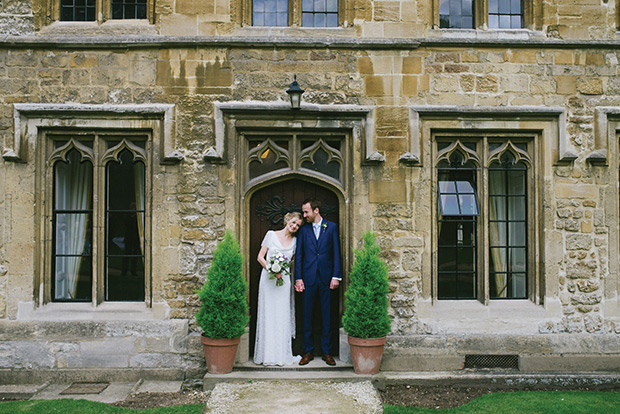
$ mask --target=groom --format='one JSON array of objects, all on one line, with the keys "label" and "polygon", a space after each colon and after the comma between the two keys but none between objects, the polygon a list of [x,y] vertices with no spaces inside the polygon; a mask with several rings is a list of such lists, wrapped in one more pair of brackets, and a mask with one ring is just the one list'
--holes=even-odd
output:
[{"label": "groom", "polygon": [[302,205],[303,216],[308,224],[301,227],[297,238],[295,269],[295,290],[303,293],[303,342],[304,354],[299,364],[306,365],[313,359],[314,344],[312,334],[312,321],[317,295],[320,301],[322,320],[321,346],[324,360],[329,366],[336,364],[330,352],[331,329],[330,325],[331,309],[331,290],[337,289],[342,278],[341,270],[339,238],[336,224],[323,219],[320,213],[321,201],[307,198]]}]

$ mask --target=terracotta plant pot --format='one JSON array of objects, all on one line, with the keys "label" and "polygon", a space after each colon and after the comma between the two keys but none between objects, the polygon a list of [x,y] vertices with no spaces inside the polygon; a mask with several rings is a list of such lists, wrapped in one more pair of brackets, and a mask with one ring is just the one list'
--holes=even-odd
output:
[{"label": "terracotta plant pot", "polygon": [[348,341],[350,345],[350,349],[355,373],[360,374],[377,374],[380,369],[382,359],[383,349],[386,342],[386,337],[378,338],[369,338],[367,339],[348,336]]},{"label": "terracotta plant pot", "polygon": [[238,346],[240,342],[240,337],[229,339],[228,338],[216,339],[201,336],[205,358],[207,366],[208,372],[214,374],[223,374],[230,373],[233,367]]}]

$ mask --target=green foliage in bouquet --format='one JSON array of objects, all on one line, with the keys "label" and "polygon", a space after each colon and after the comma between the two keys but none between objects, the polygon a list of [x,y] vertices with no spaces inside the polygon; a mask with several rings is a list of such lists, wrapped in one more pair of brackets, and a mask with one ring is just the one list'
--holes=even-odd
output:
[{"label": "green foliage in bouquet", "polygon": [[391,330],[391,322],[388,312],[388,268],[384,260],[380,258],[380,248],[376,243],[376,235],[370,231],[363,235],[363,246],[355,251],[355,260],[350,275],[350,285],[345,294],[345,311],[343,317],[343,326],[348,335],[358,338],[378,338],[386,336]]},{"label": "green foliage in bouquet", "polygon": [[211,265],[208,271],[206,284],[197,292],[202,303],[196,317],[197,322],[202,329],[204,336],[215,339],[240,337],[245,331],[246,326],[249,320],[246,296],[247,286],[242,274],[242,258],[239,245],[232,233],[227,231],[225,237],[218,245],[214,254]]}]

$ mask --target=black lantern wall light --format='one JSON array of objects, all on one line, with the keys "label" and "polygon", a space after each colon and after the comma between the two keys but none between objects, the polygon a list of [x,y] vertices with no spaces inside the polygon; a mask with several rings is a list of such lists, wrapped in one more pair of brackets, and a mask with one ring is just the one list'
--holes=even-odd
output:
[{"label": "black lantern wall light", "polygon": [[301,102],[301,97],[304,92],[300,87],[296,79],[296,75],[294,75],[294,79],[290,86],[288,90],[286,91],[289,95],[292,110],[299,110]]}]

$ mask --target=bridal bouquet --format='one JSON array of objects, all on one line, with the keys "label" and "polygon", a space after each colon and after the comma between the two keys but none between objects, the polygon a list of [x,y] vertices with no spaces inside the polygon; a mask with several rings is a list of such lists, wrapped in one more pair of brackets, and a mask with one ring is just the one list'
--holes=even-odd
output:
[{"label": "bridal bouquet", "polygon": [[276,286],[282,286],[284,283],[282,277],[276,278],[276,274],[286,273],[289,274],[290,272],[290,262],[288,258],[287,258],[278,251],[271,256],[267,262],[267,269],[270,273],[270,279],[276,279]]}]

